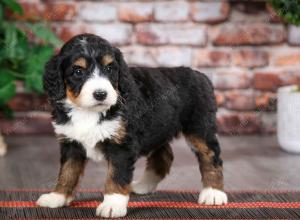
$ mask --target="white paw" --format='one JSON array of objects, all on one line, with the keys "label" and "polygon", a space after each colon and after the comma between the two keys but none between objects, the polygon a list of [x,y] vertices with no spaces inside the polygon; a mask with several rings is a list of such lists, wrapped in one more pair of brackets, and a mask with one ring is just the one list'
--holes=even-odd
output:
[{"label": "white paw", "polygon": [[132,183],[132,191],[137,194],[147,194],[152,192],[156,190],[157,184],[155,183],[139,181],[135,181],[133,182]]},{"label": "white paw", "polygon": [[37,205],[41,206],[42,207],[56,208],[61,207],[68,205],[69,205],[72,200],[72,198],[67,198],[65,195],[54,192],[52,192],[48,194],[43,194],[37,201]]},{"label": "white paw", "polygon": [[136,181],[132,182],[131,187],[132,187],[132,191],[137,194],[145,194],[153,192],[157,187],[158,183],[161,181],[161,177],[157,176],[155,173],[146,170],[142,178],[138,181]]},{"label": "white paw", "polygon": [[104,200],[98,207],[96,211],[96,215],[101,217],[108,218],[113,218],[124,217],[127,213],[127,207],[129,199],[129,196],[127,196],[120,194],[113,194],[109,195],[104,195]]},{"label": "white paw", "polygon": [[210,188],[204,188],[200,194],[199,198],[198,203],[208,205],[219,205],[226,204],[228,201],[227,195],[223,191],[209,187]]}]

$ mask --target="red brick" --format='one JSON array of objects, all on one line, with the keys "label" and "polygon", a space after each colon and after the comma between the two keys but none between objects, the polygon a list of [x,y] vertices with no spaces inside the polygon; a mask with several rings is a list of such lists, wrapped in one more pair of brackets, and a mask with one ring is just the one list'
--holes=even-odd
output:
[{"label": "red brick", "polygon": [[57,2],[53,3],[48,3],[45,5],[45,9],[43,14],[43,18],[47,20],[56,21],[70,21],[74,19],[77,13],[77,11],[76,4],[73,2]]},{"label": "red brick", "polygon": [[231,6],[230,21],[230,22],[235,23],[235,22],[242,23],[269,23],[268,14],[265,7],[266,3],[263,1],[257,1],[253,0],[255,1],[229,1]]},{"label": "red brick", "polygon": [[200,22],[215,23],[224,21],[228,18],[230,10],[230,6],[229,3],[222,1],[224,2],[196,2],[192,4],[191,16],[194,21]]},{"label": "red brick", "polygon": [[52,134],[53,132],[53,128],[51,124],[51,117],[49,113],[28,113],[25,115],[16,115],[16,116],[13,120],[3,119],[5,118],[0,118],[0,131],[4,134],[8,135],[27,134]]},{"label": "red brick", "polygon": [[143,22],[152,21],[154,18],[154,4],[152,3],[142,2],[144,3],[132,2],[128,2],[120,5],[118,13],[120,21],[121,20],[122,21],[135,23],[138,22]]},{"label": "red brick", "polygon": [[245,24],[237,23],[233,24],[225,25],[214,27],[211,33],[212,42],[216,45],[256,45],[273,44],[277,44],[282,43],[285,39],[285,31],[283,25],[271,25],[259,23],[255,24]]},{"label": "red brick", "polygon": [[300,27],[295,26],[291,25],[290,25],[288,29],[288,40],[289,44],[299,46],[300,44]]},{"label": "red brick", "polygon": [[193,59],[193,65],[199,67],[215,67],[230,66],[231,62],[231,60],[230,53],[227,51],[215,50],[199,49],[195,51]]},{"label": "red brick", "polygon": [[15,111],[24,111],[22,112],[29,111],[49,111],[50,109],[49,103],[44,95],[38,95],[30,93],[19,93],[8,103],[11,109]]},{"label": "red brick", "polygon": [[296,70],[294,71],[289,71],[279,72],[279,76],[281,81],[281,86],[291,85],[296,84],[300,84],[300,71]]},{"label": "red brick", "polygon": [[136,26],[136,36],[138,43],[149,45],[173,44],[182,45],[191,45],[204,46],[206,43],[206,31],[205,27],[201,25],[187,24],[141,24]]},{"label": "red brick", "polygon": [[267,52],[255,49],[243,49],[235,51],[234,51],[232,55],[233,64],[236,66],[247,67],[251,68],[258,67],[262,67],[268,65],[268,60],[269,56]]},{"label": "red brick", "polygon": [[44,5],[40,4],[41,3],[29,2],[20,2],[21,5],[23,9],[23,15],[13,14],[9,11],[7,11],[6,15],[10,18],[19,20],[36,21],[40,20],[43,16],[44,10]]},{"label": "red brick", "polygon": [[229,89],[245,89],[250,87],[252,83],[252,78],[250,74],[246,72],[236,71],[225,71],[221,72],[213,73],[212,77],[212,81],[216,89],[222,89],[220,90]]},{"label": "red brick", "polygon": [[188,48],[184,47],[184,48],[173,47],[167,46],[169,47],[160,47],[155,50],[154,58],[158,66],[172,66],[170,67],[179,66],[191,66],[191,61],[192,53],[190,48]]},{"label": "red brick", "polygon": [[273,61],[273,64],[276,66],[300,66],[300,52],[296,51],[289,50],[285,51],[281,51],[277,50],[279,51],[272,54]]},{"label": "red brick", "polygon": [[117,20],[117,10],[116,5],[105,2],[81,2],[79,6],[80,10],[78,11],[78,15],[79,19],[87,21],[100,21],[104,22],[113,21]]},{"label": "red brick", "polygon": [[159,47],[148,47],[134,46],[134,47],[131,46],[127,47],[123,47],[121,48],[124,55],[125,59],[129,64],[143,66],[182,66],[180,65],[187,66],[191,66],[191,58],[192,52],[190,48],[186,47],[163,46]]},{"label": "red brick", "polygon": [[274,91],[276,91],[279,86],[281,85],[281,81],[279,76],[277,73],[269,72],[256,72],[254,75],[254,88],[261,90]]},{"label": "red brick", "polygon": [[158,21],[184,21],[188,20],[190,8],[189,4],[187,2],[177,1],[168,1],[164,2],[159,2],[155,3],[154,14],[155,20]]},{"label": "red brick", "polygon": [[120,23],[112,25],[112,24],[85,24],[86,32],[93,33],[102,37],[110,42],[110,43],[120,45],[125,45],[130,43],[131,41],[132,34],[133,30],[132,25],[128,24]]},{"label": "red brick", "polygon": [[220,133],[230,135],[251,134],[255,134],[260,132],[261,128],[261,120],[258,114],[252,113],[233,113],[235,112],[229,113],[231,112],[225,113],[219,112],[217,116],[217,119],[218,129]]},{"label": "red brick", "polygon": [[215,91],[215,97],[218,108],[219,107],[223,106],[224,102],[225,104],[226,99],[225,95],[223,95],[225,94],[219,91]]},{"label": "red brick", "polygon": [[255,100],[256,110],[259,111],[275,111],[276,109],[277,97],[276,93],[268,92],[264,92],[262,93],[260,92],[255,95]]},{"label": "red brick", "polygon": [[226,102],[224,106],[228,109],[233,110],[243,111],[247,111],[254,110],[256,106],[255,105],[255,97],[253,92],[249,91],[241,91],[237,90],[239,91],[234,91],[226,92]]},{"label": "red brick", "polygon": [[121,50],[125,58],[126,62],[130,65],[149,66],[156,66],[155,55],[155,48],[151,48],[149,47],[147,48],[139,46],[128,46],[130,47],[125,47],[121,48]]},{"label": "red brick", "polygon": [[104,38],[109,41],[113,44],[121,45],[128,44],[131,40],[132,30],[132,26],[128,24],[117,24],[113,25],[109,24],[92,24],[72,23],[74,24],[70,24],[56,25],[54,27],[55,31],[62,40],[66,41],[70,39],[72,37],[78,34],[85,33],[92,33],[100,36]]},{"label": "red brick", "polygon": [[80,24],[66,24],[64,25],[52,25],[54,30],[60,39],[64,41],[65,42],[69,40],[76,35],[86,32],[85,30],[86,28],[84,25]]},{"label": "red brick", "polygon": [[294,84],[300,84],[300,72],[296,71],[272,71],[266,72],[268,71],[264,71],[262,72],[256,72],[254,75],[254,88],[265,91],[275,91],[281,86],[289,85]]}]

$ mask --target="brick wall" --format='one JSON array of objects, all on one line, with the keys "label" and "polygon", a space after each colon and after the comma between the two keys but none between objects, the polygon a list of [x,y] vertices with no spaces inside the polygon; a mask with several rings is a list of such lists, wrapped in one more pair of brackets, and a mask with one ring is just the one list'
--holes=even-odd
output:
[{"label": "brick wall", "polygon": [[[231,134],[267,134],[276,132],[276,89],[280,86],[300,82],[300,28],[283,23],[263,1],[162,1],[123,1],[119,0],[105,1],[59,1],[21,0],[26,13],[13,19],[31,22],[48,19],[59,37],[65,41],[74,35],[84,32],[91,32],[102,36],[121,48],[126,58],[127,62],[133,65],[160,66],[175,66],[180,65],[191,66],[209,75],[215,85],[217,102],[219,106],[218,119],[220,133]],[[49,109],[44,97],[23,93],[22,91],[10,104],[17,112],[15,121],[2,120],[0,126],[5,133],[46,133],[52,131],[50,124]]]}]

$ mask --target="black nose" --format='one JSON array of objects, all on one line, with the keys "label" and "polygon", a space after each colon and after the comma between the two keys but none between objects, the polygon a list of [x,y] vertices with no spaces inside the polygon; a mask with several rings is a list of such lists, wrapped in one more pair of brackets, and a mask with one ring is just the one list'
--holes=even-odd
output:
[{"label": "black nose", "polygon": [[103,101],[107,96],[107,92],[102,90],[98,90],[93,93],[94,98],[98,101]]}]

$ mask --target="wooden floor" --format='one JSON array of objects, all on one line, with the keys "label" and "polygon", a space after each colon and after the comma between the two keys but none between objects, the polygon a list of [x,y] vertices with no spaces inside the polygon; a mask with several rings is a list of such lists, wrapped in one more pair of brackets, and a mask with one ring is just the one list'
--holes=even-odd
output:
[{"label": "wooden floor", "polygon": [[[225,186],[227,190],[265,190],[287,189],[292,190],[300,189],[300,155],[293,155],[280,150],[275,137],[243,136],[245,137],[220,137],[223,153],[224,166]],[[27,188],[48,189],[52,188],[55,182],[59,166],[59,147],[54,137],[50,136],[23,136],[19,137],[12,137],[6,138],[9,146],[9,152],[7,156],[0,159],[0,189],[17,188]],[[183,139],[180,139],[173,142],[172,146],[175,153],[175,160],[170,174],[159,186],[160,189],[200,189],[200,176],[196,160]],[[84,177],[81,182],[81,188],[97,188],[102,189],[106,175],[106,165],[104,162],[100,163],[95,163],[90,161],[87,167]],[[143,169],[144,161],[142,160],[137,163],[136,173],[136,177],[140,175]]]}]

